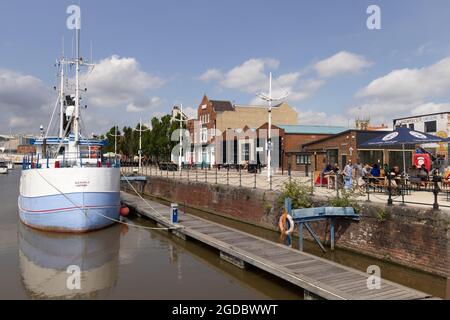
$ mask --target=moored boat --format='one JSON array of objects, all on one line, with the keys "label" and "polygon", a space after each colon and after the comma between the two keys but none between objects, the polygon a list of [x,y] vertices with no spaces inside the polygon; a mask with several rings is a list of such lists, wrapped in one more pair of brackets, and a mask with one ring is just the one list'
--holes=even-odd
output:
[{"label": "moored boat", "polygon": [[[24,157],[20,182],[20,193],[18,201],[20,220],[25,224],[31,227],[43,230],[61,232],[85,232],[100,229],[113,224],[119,219],[120,205],[120,169],[118,160],[104,159],[100,149],[105,143],[99,140],[83,138],[83,134],[80,130],[80,107],[81,93],[79,81],[80,67],[89,65],[84,63],[79,53],[80,30],[76,28],[76,35],[77,57],[72,61],[66,60],[63,56],[59,63],[61,84],[58,99],[60,108],[59,135],[54,137],[49,136],[41,125],[41,137],[33,142],[36,148],[36,153]],[[65,88],[66,79],[64,73],[66,65],[75,67],[75,93],[71,95],[66,95]]]}]

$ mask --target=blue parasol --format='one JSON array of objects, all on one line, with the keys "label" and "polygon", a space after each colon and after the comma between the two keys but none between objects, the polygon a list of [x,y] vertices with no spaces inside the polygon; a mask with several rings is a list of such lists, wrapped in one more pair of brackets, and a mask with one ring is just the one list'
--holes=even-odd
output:
[{"label": "blue parasol", "polygon": [[375,147],[384,147],[393,146],[397,145],[402,146],[403,154],[403,165],[404,173],[406,173],[405,146],[409,144],[417,144],[436,143],[443,142],[446,140],[436,136],[402,127],[399,127],[394,131],[388,134],[384,134],[370,140],[359,145],[360,148]]}]

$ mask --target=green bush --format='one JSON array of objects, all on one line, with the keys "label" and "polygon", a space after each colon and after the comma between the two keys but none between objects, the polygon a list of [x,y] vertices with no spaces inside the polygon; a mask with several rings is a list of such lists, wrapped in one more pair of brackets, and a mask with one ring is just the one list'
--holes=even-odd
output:
[{"label": "green bush", "polygon": [[281,191],[281,195],[279,199],[278,198],[278,203],[280,206],[284,206],[284,202],[286,198],[292,198],[292,204],[293,208],[298,209],[307,208],[311,208],[313,205],[311,197],[311,187],[307,186],[295,181],[287,182],[283,184]]},{"label": "green bush", "polygon": [[358,196],[358,194],[349,190],[350,191],[347,191],[343,190],[341,196],[339,197],[335,197],[330,200],[329,201],[329,205],[333,207],[352,207],[355,211],[357,213],[361,210],[360,206],[357,200]]}]

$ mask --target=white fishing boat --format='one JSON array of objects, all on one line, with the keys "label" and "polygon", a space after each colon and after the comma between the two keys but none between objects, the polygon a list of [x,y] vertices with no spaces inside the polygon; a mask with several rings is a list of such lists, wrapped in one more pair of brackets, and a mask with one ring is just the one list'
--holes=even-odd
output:
[{"label": "white fishing boat", "polygon": [[[84,66],[91,67],[92,65],[86,64],[80,54],[80,28],[81,22],[77,20],[76,35],[76,58],[67,61],[63,56],[58,65],[60,73],[60,87],[58,99],[53,115],[59,104],[59,134],[55,136],[49,136],[41,125],[41,137],[33,142],[36,147],[36,153],[24,157],[20,182],[20,193],[18,201],[20,220],[25,224],[31,227],[43,230],[61,232],[85,232],[100,229],[115,223],[119,219],[120,203],[120,169],[118,160],[104,159],[100,149],[106,142],[88,138],[80,131],[81,117],[80,102],[81,98],[80,81],[80,68]],[[75,93],[66,95],[66,86],[65,69],[68,65],[75,69]],[[51,128],[53,116],[48,127]]]}]

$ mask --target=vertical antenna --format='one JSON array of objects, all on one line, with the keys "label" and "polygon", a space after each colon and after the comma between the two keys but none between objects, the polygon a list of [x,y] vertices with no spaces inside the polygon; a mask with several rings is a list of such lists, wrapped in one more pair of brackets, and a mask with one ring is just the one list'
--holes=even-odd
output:
[{"label": "vertical antenna", "polygon": [[76,34],[76,56],[75,63],[76,61],[75,92],[75,112],[74,125],[75,143],[78,144],[79,142],[79,138],[80,134],[79,130],[80,106],[80,87],[79,80],[80,66],[82,63],[82,59],[80,53],[81,29],[81,12],[80,15],[77,19],[78,19],[75,30]]},{"label": "vertical antenna", "polygon": [[60,120],[59,137],[62,141],[64,139],[63,134],[64,136],[64,75],[65,59],[64,46],[65,46],[64,42],[64,38],[63,36],[62,43],[62,55],[60,63],[60,78],[61,76],[60,83]]}]

